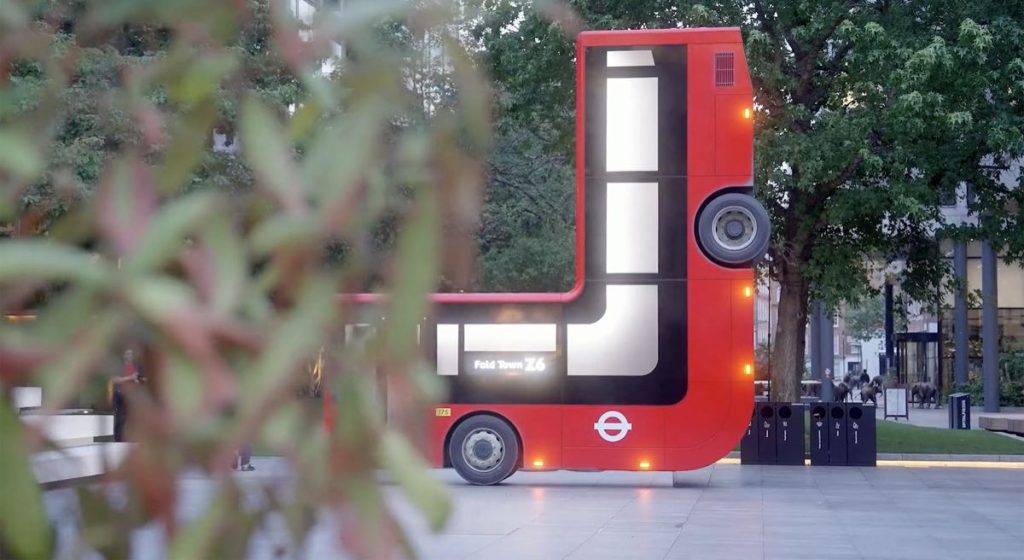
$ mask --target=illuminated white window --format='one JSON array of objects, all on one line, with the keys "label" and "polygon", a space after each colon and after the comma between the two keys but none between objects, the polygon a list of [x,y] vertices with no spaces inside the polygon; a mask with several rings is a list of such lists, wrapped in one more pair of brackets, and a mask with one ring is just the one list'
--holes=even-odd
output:
[{"label": "illuminated white window", "polygon": [[554,352],[556,348],[556,326],[552,324],[466,324],[464,328],[464,351],[469,352]]},{"label": "illuminated white window", "polygon": [[658,273],[658,217],[658,183],[608,183],[607,188],[607,243],[606,266],[607,273]]},{"label": "illuminated white window", "polygon": [[614,376],[642,376],[651,373],[658,363],[658,288],[654,285],[607,285],[606,290],[606,312],[596,323],[580,325],[567,325],[567,375]]},{"label": "illuminated white window", "polygon": [[654,66],[653,53],[649,50],[623,50],[619,51],[607,51],[607,67],[625,67],[648,66]]},{"label": "illuminated white window", "polygon": [[658,78],[646,77],[642,78],[607,78],[606,139],[606,170],[610,172],[625,171],[658,171]]},{"label": "illuminated white window", "polygon": [[437,374],[441,375],[458,375],[459,368],[458,359],[458,324],[437,324],[436,347]]}]

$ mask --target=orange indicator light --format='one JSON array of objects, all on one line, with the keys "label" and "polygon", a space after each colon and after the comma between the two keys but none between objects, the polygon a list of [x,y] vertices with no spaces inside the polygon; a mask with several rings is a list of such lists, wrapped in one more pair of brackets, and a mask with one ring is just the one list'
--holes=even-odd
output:
[{"label": "orange indicator light", "polygon": [[544,461],[540,459],[537,459],[533,461],[533,466],[536,468],[540,468],[544,466]]},{"label": "orange indicator light", "polygon": [[743,113],[743,117],[748,120],[752,118],[752,110],[749,108],[744,108]]},{"label": "orange indicator light", "polygon": [[650,462],[646,460],[642,460],[639,464],[640,469],[645,470],[651,469],[650,468]]},{"label": "orange indicator light", "polygon": [[752,289],[750,286],[746,286],[745,288],[744,286],[744,296],[748,298],[752,296]]},{"label": "orange indicator light", "polygon": [[752,373],[752,365],[748,363],[749,364],[745,364],[744,369],[744,371],[745,375],[750,376]]}]

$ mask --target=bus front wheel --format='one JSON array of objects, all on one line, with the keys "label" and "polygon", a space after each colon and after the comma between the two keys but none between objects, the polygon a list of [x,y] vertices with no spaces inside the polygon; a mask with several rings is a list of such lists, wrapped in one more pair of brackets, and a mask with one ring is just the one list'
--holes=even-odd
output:
[{"label": "bus front wheel", "polygon": [[452,464],[458,474],[469,483],[479,485],[491,485],[499,483],[513,474],[518,469],[519,455],[519,447],[516,435],[508,423],[494,416],[484,414],[470,417],[456,427],[449,442],[449,456]]}]

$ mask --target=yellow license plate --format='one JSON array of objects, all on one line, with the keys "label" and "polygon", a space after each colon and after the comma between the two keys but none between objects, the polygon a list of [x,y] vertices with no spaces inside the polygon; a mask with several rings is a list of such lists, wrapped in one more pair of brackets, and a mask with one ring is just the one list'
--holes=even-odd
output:
[{"label": "yellow license plate", "polygon": [[451,408],[435,408],[435,415],[438,417],[451,417]]}]

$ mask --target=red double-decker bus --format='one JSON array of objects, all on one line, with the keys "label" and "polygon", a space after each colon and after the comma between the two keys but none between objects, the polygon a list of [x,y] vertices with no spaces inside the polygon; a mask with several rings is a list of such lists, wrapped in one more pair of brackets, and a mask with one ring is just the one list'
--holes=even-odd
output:
[{"label": "red double-decker bus", "polygon": [[448,401],[434,408],[426,450],[436,466],[453,466],[471,484],[496,484],[520,469],[683,470],[705,467],[721,458],[738,442],[749,420],[753,399],[753,262],[765,253],[770,232],[766,211],[752,196],[752,90],[738,28],[582,32],[577,45],[577,249],[575,286],[565,294],[437,294],[435,317],[421,328],[420,343],[448,388]]}]

